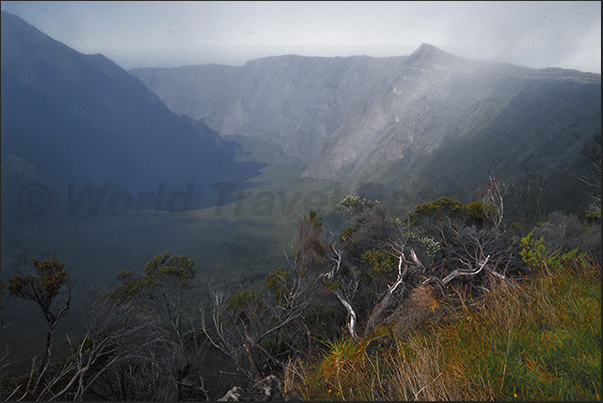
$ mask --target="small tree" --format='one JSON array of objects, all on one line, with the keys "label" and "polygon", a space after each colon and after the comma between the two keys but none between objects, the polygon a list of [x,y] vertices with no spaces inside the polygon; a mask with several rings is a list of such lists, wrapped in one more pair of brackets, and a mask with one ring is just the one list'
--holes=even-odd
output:
[{"label": "small tree", "polygon": [[351,215],[358,215],[367,210],[369,210],[379,205],[379,201],[365,198],[361,200],[359,196],[345,195],[347,196],[337,204],[336,209],[340,211],[344,211]]},{"label": "small tree", "polygon": [[[187,294],[192,287],[190,283],[196,276],[193,261],[184,255],[172,255],[167,252],[159,253],[142,268],[143,277],[136,277],[133,273],[121,270],[117,275],[122,284],[109,295],[109,300],[113,301],[113,310],[125,309],[140,316],[151,315],[153,321],[140,328],[140,343],[146,343],[144,351],[138,352],[138,346],[124,346],[122,340],[114,341],[120,343],[121,354],[128,357],[127,366],[114,368],[114,374],[121,384],[120,397],[133,398],[144,400],[149,397],[165,400],[179,399],[186,394],[199,392],[204,395],[203,387],[197,387],[198,382],[203,382],[199,368],[203,360],[196,360],[205,347],[202,343],[190,342],[182,323],[186,307],[190,299]],[[191,337],[195,339],[193,327]],[[105,315],[110,320],[111,315]]]},{"label": "small tree", "polygon": [[[36,274],[26,274],[26,256],[16,266],[16,273],[9,279],[7,287],[9,294],[35,303],[41,311],[38,315],[45,320],[47,325],[46,346],[44,355],[39,364],[37,371],[33,367],[25,390],[21,399],[36,395],[50,361],[53,333],[61,318],[67,314],[70,306],[72,289],[64,263],[54,257],[40,261],[35,257],[30,260],[35,268]],[[66,291],[66,298],[59,301],[58,297],[62,290]]]},{"label": "small tree", "polygon": [[543,213],[543,197],[545,192],[541,184],[542,180],[535,174],[520,180],[512,178],[506,182],[506,188],[508,195],[507,200],[510,213],[507,213],[507,218],[512,218],[513,222],[511,225],[512,228],[520,229],[522,236],[525,236],[529,230],[541,217]]}]

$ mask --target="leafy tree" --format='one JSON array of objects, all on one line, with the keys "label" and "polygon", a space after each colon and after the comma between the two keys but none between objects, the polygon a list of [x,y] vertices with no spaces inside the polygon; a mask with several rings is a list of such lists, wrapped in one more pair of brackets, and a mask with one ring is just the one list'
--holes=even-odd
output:
[{"label": "leafy tree", "polygon": [[395,267],[397,263],[396,259],[392,255],[391,253],[386,253],[382,251],[374,250],[369,250],[363,254],[361,258],[363,262],[369,267],[372,272],[379,276],[383,276],[386,281],[391,280],[392,275],[395,273]]},{"label": "leafy tree", "polygon": [[363,254],[370,250],[388,248],[388,243],[397,236],[397,230],[394,222],[387,214],[387,210],[380,205],[379,202],[367,199],[360,200],[359,196],[351,196],[347,195],[338,205],[346,207],[339,210],[346,212],[346,229],[339,235],[339,239],[346,254],[347,259],[352,261],[356,265],[361,264]]},{"label": "leafy tree", "polygon": [[83,316],[87,331],[82,341],[73,346],[73,351],[69,359],[51,385],[62,387],[48,396],[52,399],[61,398],[72,398],[77,400],[90,396],[106,400],[181,400],[187,397],[196,400],[207,399],[207,393],[204,387],[201,367],[210,344],[204,336],[193,329],[187,330],[183,328],[182,317],[188,298],[186,294],[191,288],[190,280],[195,277],[194,262],[187,257],[162,253],[157,255],[143,267],[143,277],[136,277],[130,272],[121,270],[118,275],[121,285],[105,296],[89,292],[89,298],[82,304]]},{"label": "leafy tree", "polygon": [[244,291],[237,291],[229,300],[226,307],[235,322],[244,321],[247,323],[256,321],[261,319],[258,316],[260,311],[264,310],[265,306],[264,297],[253,287]]},{"label": "leafy tree", "polygon": [[[114,369],[116,379],[126,378],[129,391],[127,397],[146,400],[145,396],[156,398],[161,397],[168,400],[176,399],[184,393],[189,393],[194,385],[201,392],[203,388],[197,382],[203,379],[199,373],[199,362],[194,361],[208,346],[203,344],[187,343],[186,331],[183,326],[183,316],[189,300],[187,294],[191,289],[191,282],[196,276],[193,261],[184,255],[172,255],[166,251],[153,257],[142,269],[143,277],[136,277],[130,272],[122,271],[117,274],[122,283],[108,296],[116,302],[135,307],[142,314],[151,314],[154,318],[153,324],[146,329],[149,343],[141,358],[129,364],[129,369]],[[153,388],[140,388],[145,384],[153,384]],[[153,382],[152,378],[161,379],[163,383]]]},{"label": "leafy tree", "polygon": [[[16,272],[9,280],[7,286],[9,294],[35,303],[40,311],[38,315],[46,321],[47,326],[45,352],[36,371],[32,370],[29,380],[21,399],[34,397],[38,392],[50,362],[53,333],[61,318],[69,312],[72,294],[72,289],[65,266],[65,262],[61,262],[55,257],[39,261],[36,257],[30,259],[35,269],[35,274],[27,273],[26,267],[27,259],[25,254],[16,266]],[[64,299],[59,300],[59,294],[64,290],[66,295]]]},{"label": "leafy tree", "polygon": [[174,284],[184,289],[190,289],[190,280],[194,279],[196,275],[194,268],[194,262],[184,255],[172,255],[166,251],[155,256],[153,259],[146,263],[142,270],[143,274],[141,278],[134,276],[132,272],[123,270],[116,275],[121,283],[111,294],[117,298],[131,298],[141,293],[149,293],[169,286]]},{"label": "leafy tree", "polygon": [[196,275],[194,268],[194,262],[184,255],[174,256],[176,255],[170,255],[167,251],[157,255],[150,261],[146,264],[142,270],[144,274],[143,278],[147,287],[158,288],[163,287],[168,279],[176,279],[184,288],[190,288],[189,280],[192,280]]},{"label": "leafy tree", "polygon": [[379,205],[379,201],[366,198],[364,198],[361,200],[359,196],[346,195],[341,201],[337,204],[336,209],[340,211],[344,211],[351,215],[356,215],[360,214],[368,209],[371,209]]},{"label": "leafy tree", "polygon": [[283,270],[285,269],[281,267],[274,273],[268,274],[266,278],[266,288],[273,293],[279,305],[284,306],[288,305],[287,297],[291,292],[293,287],[292,283],[291,274]]},{"label": "leafy tree", "polygon": [[460,221],[462,225],[483,224],[488,214],[494,215],[496,211],[492,211],[481,201],[476,201],[466,205],[458,201],[448,197],[441,197],[434,201],[421,204],[415,208],[413,212],[409,213],[407,218],[413,227],[424,225],[425,221],[434,220],[447,220]]}]

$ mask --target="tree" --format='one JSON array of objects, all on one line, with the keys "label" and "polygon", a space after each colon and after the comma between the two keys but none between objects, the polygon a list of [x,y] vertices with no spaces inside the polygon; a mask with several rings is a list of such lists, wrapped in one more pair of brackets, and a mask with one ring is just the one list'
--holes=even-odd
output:
[{"label": "tree", "polygon": [[[135,362],[156,339],[158,335],[153,331],[155,319],[150,313],[139,309],[132,301],[120,300],[106,296],[95,295],[94,291],[89,290],[87,299],[82,302],[83,317],[87,332],[81,341],[74,346],[68,336],[72,352],[65,363],[46,384],[45,393],[37,397],[46,400],[54,400],[63,399],[82,400],[87,392],[92,391],[96,397],[104,397],[99,391],[98,381],[109,370],[122,362]],[[122,400],[126,400],[124,395],[118,395]]]},{"label": "tree", "polygon": [[341,201],[337,204],[336,209],[340,211],[344,211],[351,215],[358,215],[367,210],[369,210],[379,205],[379,200],[371,200],[367,198],[363,198],[362,201],[359,196],[346,195]]},{"label": "tree", "polygon": [[543,207],[542,203],[545,192],[541,185],[542,179],[535,174],[520,180],[513,178],[506,182],[507,198],[508,201],[507,206],[509,207],[507,217],[512,218],[514,222],[511,227],[519,228],[522,236],[525,236],[530,228],[540,219],[543,213]]},{"label": "tree", "polygon": [[[40,261],[35,257],[30,259],[35,269],[35,274],[27,274],[27,258],[25,254],[15,266],[16,273],[9,280],[7,286],[9,294],[35,303],[40,311],[38,315],[46,321],[47,326],[45,351],[36,371],[32,365],[32,370],[27,384],[19,400],[32,398],[38,393],[50,362],[53,333],[61,318],[69,312],[72,294],[72,289],[65,266],[65,262],[61,262],[54,257]],[[58,298],[62,291],[67,295],[62,300]]]},{"label": "tree", "polygon": [[[80,400],[92,397],[104,400],[159,400],[208,399],[201,374],[204,353],[210,346],[209,342],[193,328],[187,332],[183,329],[182,316],[188,299],[185,292],[191,289],[190,281],[195,277],[194,262],[183,255],[178,256],[162,253],[157,255],[143,267],[143,277],[136,277],[130,272],[122,271],[117,275],[122,284],[105,296],[87,290],[88,298],[82,302],[82,313],[87,332],[79,342],[75,343],[67,336],[72,351],[52,371],[48,371],[53,331],[61,317],[68,313],[71,297],[71,290],[64,264],[55,258],[45,260],[31,259],[38,275],[26,274],[21,264],[8,284],[9,293],[33,301],[40,307],[42,317],[48,322],[46,353],[37,370],[33,368],[24,389],[17,388],[9,397],[17,396],[17,400],[50,400],[67,399]],[[67,299],[59,302],[58,297],[63,289],[67,289]]]},{"label": "tree", "polygon": [[[186,330],[183,325],[183,317],[189,298],[187,294],[191,289],[191,281],[196,275],[193,261],[184,255],[172,255],[166,251],[157,255],[144,265],[142,277],[136,277],[130,272],[122,271],[117,274],[122,284],[107,296],[102,296],[112,301],[113,311],[123,312],[133,316],[127,321],[132,324],[142,320],[138,336],[139,341],[133,345],[118,340],[120,355],[131,358],[119,362],[126,362],[125,366],[116,366],[111,370],[115,383],[121,385],[119,392],[119,398],[142,400],[149,398],[164,400],[178,400],[190,395],[197,398],[206,396],[200,366],[203,362],[199,358],[209,346],[198,338],[194,328]],[[110,310],[105,316],[109,324],[114,316]],[[150,315],[151,322],[142,319]],[[144,351],[137,348],[141,345],[145,345]],[[107,326],[101,323],[98,328],[102,329]]]},{"label": "tree", "polygon": [[203,330],[214,346],[230,358],[238,373],[247,383],[283,369],[288,359],[302,356],[308,358],[312,349],[312,333],[304,315],[308,307],[313,303],[317,303],[320,298],[316,298],[317,285],[320,281],[318,273],[295,264],[291,272],[285,272],[283,267],[266,276],[266,289],[274,298],[252,287],[246,290],[239,290],[229,298],[222,292],[210,289],[214,302],[214,310],[212,316],[214,334],[204,325]]}]

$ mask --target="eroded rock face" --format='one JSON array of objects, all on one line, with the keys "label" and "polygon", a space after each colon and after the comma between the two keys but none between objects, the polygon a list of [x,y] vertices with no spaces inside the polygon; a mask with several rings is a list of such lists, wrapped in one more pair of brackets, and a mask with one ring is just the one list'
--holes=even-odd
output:
[{"label": "eroded rock face", "polygon": [[[374,58],[362,56],[325,58],[287,55],[257,59],[240,66],[201,65],[176,68],[147,68],[129,70],[158,95],[165,104],[178,114],[188,114],[224,135],[234,135],[274,147],[275,161],[300,164],[304,177],[336,181],[351,189],[364,183],[380,183],[391,189],[410,205],[425,202],[431,195],[446,194],[457,199],[471,200],[475,185],[483,180],[488,165],[500,179],[536,174],[545,181],[565,181],[567,168],[582,160],[581,145],[570,133],[588,136],[601,129],[601,75],[561,69],[538,69],[465,59],[425,44],[408,56]],[[550,208],[566,210],[579,201],[558,204],[558,194]]]},{"label": "eroded rock face", "polygon": [[282,391],[281,382],[276,376],[272,375],[258,381],[250,387],[246,389],[236,386],[231,389],[221,398],[217,401],[280,401],[284,400]]}]

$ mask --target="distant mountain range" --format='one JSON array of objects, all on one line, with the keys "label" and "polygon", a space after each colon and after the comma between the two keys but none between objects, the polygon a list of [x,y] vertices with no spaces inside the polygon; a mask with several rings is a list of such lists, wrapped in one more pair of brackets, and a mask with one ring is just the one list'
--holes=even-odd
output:
[{"label": "distant mountain range", "polygon": [[301,166],[300,176],[342,183],[347,192],[360,192],[365,184],[376,184],[396,194],[408,206],[446,195],[467,201],[490,170],[501,180],[537,175],[548,191],[550,208],[581,210],[586,202],[586,190],[571,172],[588,169],[588,162],[581,152],[583,144],[574,134],[587,138],[601,130],[601,75],[570,70],[528,68],[506,64],[481,62],[458,57],[425,43],[409,56],[378,58],[362,56],[325,58],[288,55],[251,60],[243,66],[204,65],[175,68],[139,68],[127,72],[102,55],[84,55],[56,41],[14,15],[2,11],[2,171],[5,182],[17,191],[24,183],[35,181],[63,186],[67,183],[112,183],[114,187],[137,191],[155,190],[160,182],[181,190],[190,182],[201,192],[214,182],[241,183],[258,174],[262,164],[236,161],[237,156],[245,154],[239,144],[228,139],[236,134],[272,149],[271,163]]},{"label": "distant mountain range", "polygon": [[378,183],[414,202],[422,202],[445,194],[466,199],[487,176],[489,167],[498,178],[522,178],[537,174],[548,189],[552,208],[584,207],[583,188],[568,172],[585,168],[581,142],[573,134],[589,139],[601,128],[601,75],[553,68],[539,70],[507,64],[481,62],[455,56],[424,43],[410,56],[379,58],[361,56],[325,58],[288,55],[253,60],[240,67],[213,65],[187,66],[176,68],[137,68],[129,71],[156,93],[171,110],[200,119],[223,135],[241,135],[260,139],[278,145],[274,160],[304,163],[303,176],[332,179],[357,189],[363,183]]},{"label": "distant mountain range", "polygon": [[[60,187],[64,195],[67,183],[94,183],[99,190],[104,183],[110,183],[116,189],[136,192],[157,190],[162,182],[169,188],[184,190],[188,183],[195,183],[196,196],[213,182],[242,182],[257,173],[258,164],[233,162],[240,151],[240,145],[223,139],[215,130],[187,116],[180,116],[167,108],[158,97],[136,78],[102,55],[84,55],[51,38],[16,16],[2,11],[1,38],[1,132],[1,146],[3,185],[20,178],[19,186],[32,181]],[[7,192],[19,190],[2,187]],[[10,200],[3,197],[3,206]]]}]

